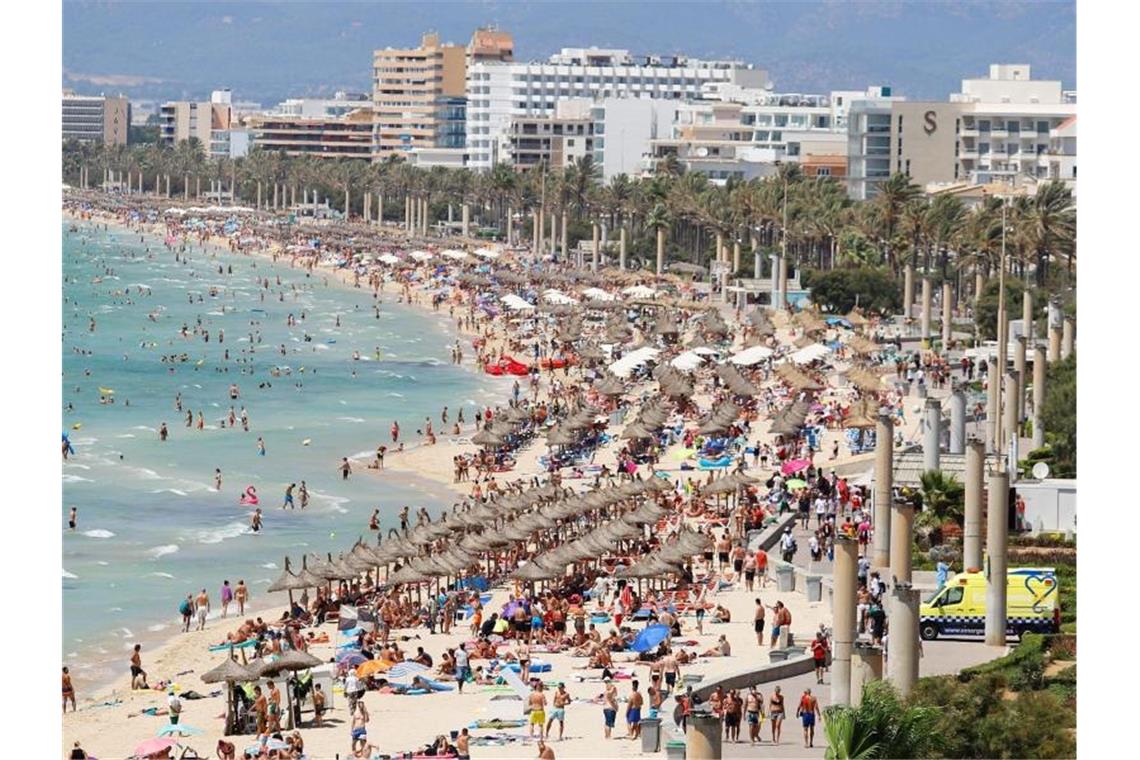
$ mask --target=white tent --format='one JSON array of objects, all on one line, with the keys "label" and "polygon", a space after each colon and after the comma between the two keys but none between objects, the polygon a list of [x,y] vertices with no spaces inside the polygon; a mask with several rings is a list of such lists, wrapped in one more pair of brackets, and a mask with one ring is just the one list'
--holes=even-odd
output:
[{"label": "white tent", "polygon": [[446,249],[441,252],[442,256],[453,260],[460,261],[466,260],[468,257],[467,253],[461,250],[455,249]]},{"label": "white tent", "polygon": [[480,248],[473,251],[473,254],[480,257],[488,259],[495,259],[499,258],[500,254],[498,251],[490,248]]},{"label": "white tent", "polygon": [[633,285],[622,290],[622,294],[636,298],[653,298],[658,292],[654,289],[643,285]]},{"label": "white tent", "polygon": [[773,351],[767,347],[758,345],[746,349],[736,354],[729,358],[729,362],[741,366],[751,366],[759,363],[773,354]]},{"label": "white tent", "polygon": [[502,303],[509,309],[513,311],[532,310],[535,308],[534,306],[515,294],[509,294],[501,298]]},{"label": "white tent", "polygon": [[685,372],[691,372],[701,365],[705,358],[694,350],[690,350],[679,355],[670,361],[670,365],[679,370]]},{"label": "white tent", "polygon": [[432,255],[426,251],[418,250],[412,250],[408,255],[417,262],[425,262],[431,259]]},{"label": "white tent", "polygon": [[582,294],[588,298],[593,300],[604,301],[612,301],[617,300],[617,297],[613,294],[600,288],[594,287],[590,287],[582,291]]},{"label": "white tent", "polygon": [[543,292],[543,299],[548,303],[564,305],[573,305],[579,303],[578,300],[571,297],[555,289],[549,289]]},{"label": "white tent", "polygon": [[788,358],[793,362],[797,364],[807,364],[822,358],[831,352],[826,346],[818,343],[813,343],[792,353]]},{"label": "white tent", "polygon": [[635,350],[625,355],[621,358],[609,365],[609,371],[618,377],[624,378],[628,377],[634,369],[645,364],[649,361],[656,358],[660,353],[659,349],[646,346]]},{"label": "white tent", "polygon": [[394,265],[399,263],[399,258],[392,254],[388,253],[385,253],[376,258],[382,263],[390,265]]}]

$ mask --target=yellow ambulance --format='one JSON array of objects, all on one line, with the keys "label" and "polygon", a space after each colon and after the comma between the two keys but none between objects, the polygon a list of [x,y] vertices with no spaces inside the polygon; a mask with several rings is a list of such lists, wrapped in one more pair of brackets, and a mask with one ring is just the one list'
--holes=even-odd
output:
[{"label": "yellow ambulance", "polygon": [[[932,640],[942,636],[984,636],[986,611],[986,578],[983,572],[958,573],[947,580],[947,584],[920,606],[920,634],[923,640]],[[1060,610],[1058,586],[1055,570],[1051,568],[1016,568],[1007,570],[1007,635],[1019,638],[1026,632],[1055,633],[1060,630]]]}]

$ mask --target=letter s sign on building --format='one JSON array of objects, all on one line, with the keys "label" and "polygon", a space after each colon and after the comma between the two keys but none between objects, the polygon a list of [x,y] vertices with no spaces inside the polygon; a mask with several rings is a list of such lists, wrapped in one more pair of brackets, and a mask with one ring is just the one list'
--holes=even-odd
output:
[{"label": "letter s sign on building", "polygon": [[936,113],[934,110],[927,110],[924,115],[924,132],[928,135],[932,134],[937,130]]}]

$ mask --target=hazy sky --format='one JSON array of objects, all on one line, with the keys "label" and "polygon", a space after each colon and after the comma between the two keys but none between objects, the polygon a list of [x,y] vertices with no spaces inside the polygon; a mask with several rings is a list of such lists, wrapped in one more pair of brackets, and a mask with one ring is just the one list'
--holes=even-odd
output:
[{"label": "hazy sky", "polygon": [[487,0],[464,2],[119,2],[64,1],[64,84],[85,91],[122,90],[135,97],[199,97],[218,87],[233,87],[236,97],[269,103],[289,95],[315,94],[341,89],[369,90],[371,50],[382,47],[415,45],[424,31],[437,30],[445,40],[463,44],[477,25],[496,24],[514,34],[517,59],[541,59],[565,46],[624,47],[634,52],[739,58],[767,69],[780,92],[816,92],[886,83],[908,97],[945,99],[965,77],[983,75],[991,62],[1031,63],[1035,78],[1061,79],[1069,90],[1076,87],[1075,40],[1076,18],[1074,2],[891,1],[871,2],[761,2],[757,0],[710,0],[706,2],[514,2]]}]

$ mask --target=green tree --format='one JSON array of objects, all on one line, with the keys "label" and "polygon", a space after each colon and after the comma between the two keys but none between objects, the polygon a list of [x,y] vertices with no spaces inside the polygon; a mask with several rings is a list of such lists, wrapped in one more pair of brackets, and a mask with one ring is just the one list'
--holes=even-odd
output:
[{"label": "green tree", "polygon": [[1046,391],[1042,417],[1047,439],[1053,453],[1053,474],[1058,477],[1076,477],[1077,446],[1076,425],[1076,357],[1075,352],[1066,359],[1056,362],[1048,368],[1046,375]]},{"label": "green tree", "polygon": [[859,708],[830,706],[825,712],[825,727],[835,721],[840,725],[834,730],[825,728],[829,742],[824,756],[830,760],[863,757],[890,758],[912,758],[938,755],[943,745],[943,736],[934,729],[939,720],[939,711],[936,707],[903,702],[891,684],[884,681],[874,681],[865,686]]},{"label": "green tree", "polygon": [[864,267],[857,269],[838,269],[826,272],[810,271],[804,279],[805,285],[810,289],[812,301],[831,313],[845,314],[857,305],[867,312],[882,314],[895,313],[901,306],[901,295],[896,281],[886,269]]},{"label": "green tree", "polygon": [[[981,338],[987,340],[996,340],[996,332],[1000,284],[997,278],[992,278],[986,282],[975,311],[975,319]],[[1012,277],[1006,276],[1005,281],[1005,302],[1007,319],[1014,317],[1020,317],[1021,312],[1024,288],[1022,283]]]}]

